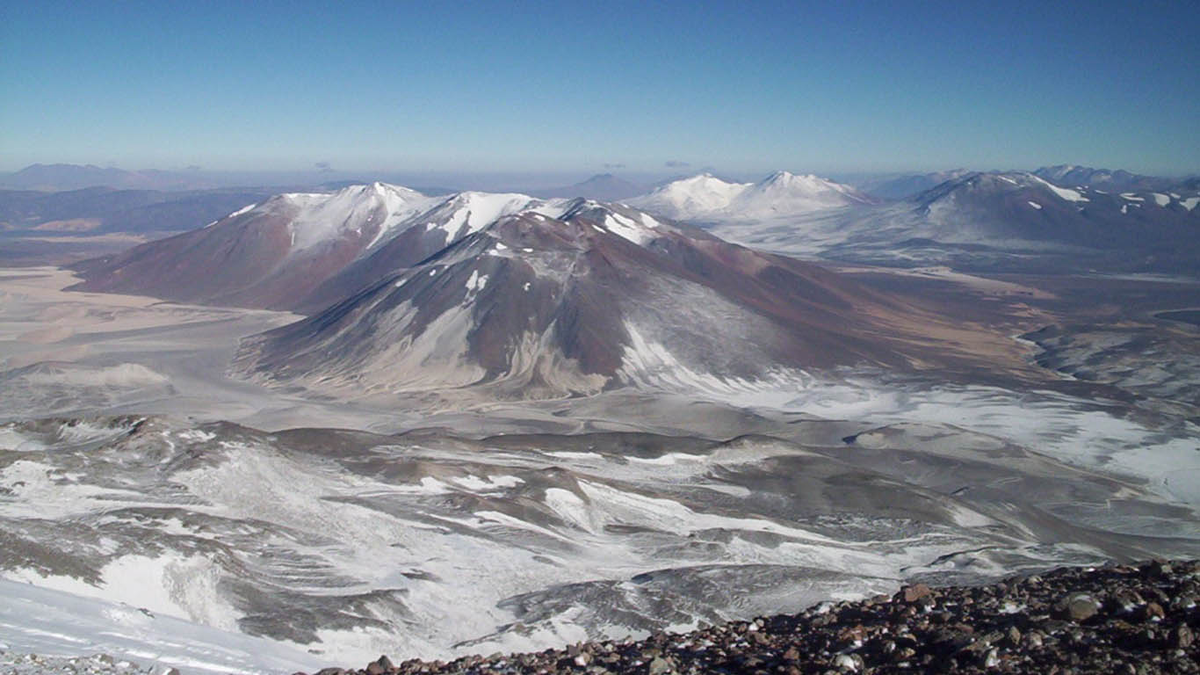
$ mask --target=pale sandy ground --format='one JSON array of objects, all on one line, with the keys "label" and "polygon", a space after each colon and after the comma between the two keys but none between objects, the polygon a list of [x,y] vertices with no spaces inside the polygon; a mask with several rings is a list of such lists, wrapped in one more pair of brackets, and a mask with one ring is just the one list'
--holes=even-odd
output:
[{"label": "pale sandy ground", "polygon": [[[933,266],[931,267],[905,268],[888,268],[887,273],[897,275],[941,280],[956,283],[983,294],[995,296],[1021,296],[1036,299],[1051,299],[1056,297],[1051,293],[1030,286],[958,272],[944,266]],[[880,268],[866,268],[859,266],[840,265],[835,267],[850,272],[878,272]]]},{"label": "pale sandy ground", "polygon": [[[443,427],[467,435],[530,432],[576,433],[594,429],[708,433],[718,437],[740,415],[719,405],[709,405],[707,414],[696,416],[696,403],[662,395],[648,401],[645,397],[603,396],[590,403],[560,401],[537,405],[484,403],[452,392],[403,396],[348,390],[336,398],[294,389],[271,388],[227,376],[228,365],[242,338],[301,318],[289,313],[175,304],[141,296],[64,291],[78,279],[59,267],[0,269],[0,421],[55,416],[98,414],[157,414],[187,417],[199,422],[226,420],[270,431],[301,427],[357,428],[388,434],[420,427]],[[630,404],[641,413],[630,418]]]},{"label": "pale sandy ground", "polygon": [[[405,417],[390,410],[315,401],[227,378],[224,371],[241,338],[294,321],[299,317],[290,313],[174,304],[142,296],[70,292],[63,289],[79,280],[68,271],[53,267],[0,269],[0,420],[98,412],[176,415],[206,420],[224,419],[269,429],[316,425],[370,428]],[[37,372],[21,371],[30,366]]]},{"label": "pale sandy ground", "polygon": [[[464,435],[542,432],[575,433],[587,430],[627,430],[726,437],[749,431],[775,434],[795,415],[870,424],[912,421],[953,425],[997,436],[1076,465],[1142,478],[1171,501],[1200,504],[1200,434],[1192,423],[1176,418],[1146,419],[1119,402],[1086,400],[1051,391],[945,384],[936,375],[905,377],[876,373],[834,373],[701,400],[658,394],[649,397],[618,391],[596,397],[537,403],[487,403],[459,391],[406,395],[345,391],[336,398],[297,388],[273,388],[227,376],[227,369],[241,338],[297,320],[297,315],[279,312],[181,305],[138,296],[64,292],[76,278],[59,268],[0,269],[0,421],[69,415],[108,414],[167,415],[202,421],[226,420],[269,431],[301,427],[336,427],[395,433],[416,428],[440,427]],[[1030,370],[1029,346],[1014,340],[999,345],[994,336],[965,328],[952,335],[940,336],[945,344],[959,339],[975,353],[985,350]],[[987,336],[986,344],[971,344]]]}]

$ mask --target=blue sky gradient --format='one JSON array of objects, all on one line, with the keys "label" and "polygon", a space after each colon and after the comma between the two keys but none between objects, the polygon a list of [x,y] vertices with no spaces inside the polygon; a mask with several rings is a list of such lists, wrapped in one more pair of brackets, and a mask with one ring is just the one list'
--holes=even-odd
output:
[{"label": "blue sky gradient", "polygon": [[680,173],[684,164],[736,174],[764,173],[778,168],[825,173],[973,168],[1027,168],[1062,162],[1172,174],[1200,172],[1200,41],[1192,3],[798,2],[446,2],[72,2],[0,0],[0,170],[12,170],[33,162],[93,163],[130,169],[199,166],[215,170],[299,170],[323,161],[343,170],[538,172],[590,173],[605,170]]}]

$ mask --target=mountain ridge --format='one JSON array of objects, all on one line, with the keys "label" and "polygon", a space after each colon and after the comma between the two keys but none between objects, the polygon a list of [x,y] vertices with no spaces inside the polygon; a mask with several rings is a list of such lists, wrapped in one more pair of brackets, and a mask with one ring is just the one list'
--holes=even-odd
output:
[{"label": "mountain ridge", "polygon": [[[664,222],[623,205],[574,200],[566,208],[545,206],[505,216],[415,263],[379,275],[376,281],[301,321],[245,340],[234,367],[246,377],[271,383],[335,388],[414,390],[475,389],[497,398],[546,398],[597,393],[617,386],[728,394],[774,380],[803,379],[805,369],[868,364],[902,369],[930,367],[970,368],[980,363],[968,345],[982,337],[925,307],[863,286],[819,266],[730,244],[694,228]],[[930,348],[929,327],[938,326],[937,348]],[[1004,357],[1005,367],[1024,368]]]},{"label": "mountain ridge", "polygon": [[627,200],[629,204],[670,218],[684,220],[785,217],[826,209],[876,203],[873,199],[852,187],[810,174],[797,175],[781,169],[754,183],[732,183],[705,173],[673,181],[641,196]]}]

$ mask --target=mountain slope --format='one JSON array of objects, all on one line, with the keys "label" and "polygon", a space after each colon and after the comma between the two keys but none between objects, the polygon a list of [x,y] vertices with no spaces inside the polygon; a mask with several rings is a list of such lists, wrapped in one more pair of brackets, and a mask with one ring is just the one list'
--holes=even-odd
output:
[{"label": "mountain slope", "polygon": [[1059,185],[1074,187],[1082,186],[1110,190],[1154,190],[1168,188],[1173,181],[1169,179],[1136,174],[1123,170],[1096,169],[1091,167],[1072,165],[1056,165],[1037,169],[1032,174]]},{"label": "mountain slope", "polygon": [[1196,270],[1199,258],[1200,194],[1183,186],[1164,191],[1112,191],[1088,187],[1064,187],[1027,172],[976,173],[950,180],[905,201],[859,209],[813,212],[783,219],[759,218],[726,218],[709,224],[709,230],[724,238],[773,251],[879,264],[921,265],[950,263],[970,269],[1054,270],[1175,271]]},{"label": "mountain slope", "polygon": [[296,193],[279,195],[232,213],[207,227],[137,247],[122,254],[81,263],[75,268],[84,279],[75,290],[136,293],[180,301],[290,310],[304,304],[309,293],[357,259],[381,247],[399,235],[414,229],[406,242],[414,253],[410,255],[413,262],[508,212],[537,202],[526,195],[470,193],[430,197],[404,187],[376,183],[348,187],[332,193]]},{"label": "mountain slope", "polygon": [[664,222],[628,207],[578,200],[566,205],[546,205],[500,219],[413,266],[403,268],[305,320],[246,340],[235,367],[242,373],[265,380],[337,388],[411,390],[481,387],[491,396],[537,398],[590,393],[622,386],[713,392],[750,391],[760,381],[801,376],[799,369],[863,364],[894,367],[972,367],[977,362],[966,345],[981,336],[920,306],[867,289],[821,267],[732,245],[692,228]]},{"label": "mountain slope", "polygon": [[1145,238],[1145,227],[1168,227],[1184,224],[1192,214],[1194,203],[1181,196],[1151,192],[1125,192],[1117,194],[1098,189],[1061,187],[1033,174],[1014,172],[991,174],[977,174],[945,184],[914,198],[918,211],[929,216],[930,221],[943,226],[968,215],[976,225],[981,239],[1019,238],[1031,241],[1051,241],[1065,244],[1097,247],[1126,245]]},{"label": "mountain slope", "polygon": [[[1200,657],[1200,642],[1193,638],[1194,613],[1187,602],[1153,602],[1167,588],[1187,588],[1200,570],[1200,562],[1194,559],[1097,566],[1072,565],[1036,575],[1011,576],[991,586],[906,585],[895,593],[866,600],[825,602],[797,613],[773,615],[683,632],[661,632],[639,641],[592,641],[537,653],[464,656],[450,662],[414,659],[401,662],[394,675],[442,675],[503,670],[514,675],[531,675],[565,670],[561,664],[602,662],[606,672],[741,673],[752,663],[762,672],[854,673],[860,671],[882,675],[933,672],[1029,674],[1046,672],[1139,673],[1150,675],[1193,672]],[[349,675],[369,675],[392,662],[383,657],[360,670],[349,670]],[[1042,638],[1065,632],[1087,649],[1074,648],[1067,640]],[[940,607],[937,622],[923,617],[933,607]]]}]

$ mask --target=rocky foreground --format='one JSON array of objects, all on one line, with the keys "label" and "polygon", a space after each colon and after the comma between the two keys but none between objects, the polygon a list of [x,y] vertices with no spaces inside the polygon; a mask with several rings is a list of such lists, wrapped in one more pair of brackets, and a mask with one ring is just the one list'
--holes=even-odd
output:
[{"label": "rocky foreground", "polygon": [[327,667],[316,675],[343,675],[533,673],[633,673],[655,675],[694,673],[817,674],[928,672],[963,673],[1037,673],[1044,675],[1075,673],[1200,673],[1200,644],[1193,635],[1200,629],[1200,561],[1155,561],[1142,564],[1089,568],[1062,568],[1042,575],[1012,578],[989,586],[932,588],[920,584],[904,587],[897,594],[853,602],[823,603],[803,612],[717,626],[682,634],[658,633],[644,640],[591,642],[537,653],[464,657],[451,662],[410,660],[396,665],[385,656],[358,671]]}]

